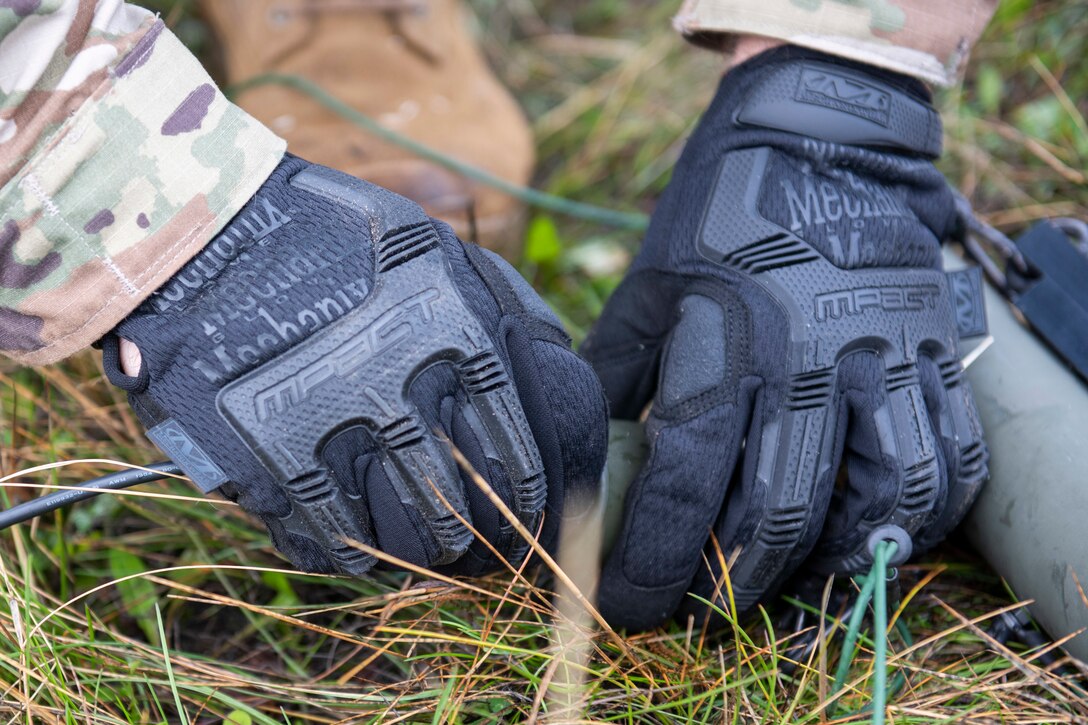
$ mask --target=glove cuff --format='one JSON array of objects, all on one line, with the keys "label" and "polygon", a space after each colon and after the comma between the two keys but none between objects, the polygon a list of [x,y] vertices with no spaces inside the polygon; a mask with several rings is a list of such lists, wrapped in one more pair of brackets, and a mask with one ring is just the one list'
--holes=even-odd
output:
[{"label": "glove cuff", "polygon": [[788,46],[766,52],[732,70],[728,75],[748,89],[732,114],[736,127],[756,127],[795,133],[828,142],[885,149],[932,158],[940,156],[942,145],[942,127],[939,115],[930,104],[930,95],[922,83],[908,77],[814,51]]}]

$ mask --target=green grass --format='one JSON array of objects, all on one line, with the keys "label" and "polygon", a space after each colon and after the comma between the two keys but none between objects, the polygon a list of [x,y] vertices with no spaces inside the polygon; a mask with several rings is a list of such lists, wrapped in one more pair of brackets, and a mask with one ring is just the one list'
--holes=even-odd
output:
[{"label": "green grass", "polygon": [[[868,715],[828,715],[839,643],[818,651],[788,678],[778,674],[792,634],[770,611],[709,636],[680,624],[627,638],[603,631],[570,595],[552,596],[554,577],[545,569],[458,583],[419,573],[357,581],[295,574],[273,553],[263,533],[235,507],[199,498],[181,481],[143,487],[162,496],[109,495],[0,535],[0,717],[7,723],[278,723],[591,721],[629,723],[865,722]],[[719,57],[684,46],[668,28],[673,4],[638,0],[476,0],[485,50],[533,118],[541,155],[535,184],[548,192],[616,209],[649,212],[723,67]],[[940,95],[948,136],[942,170],[970,195],[988,220],[1011,234],[1038,218],[1057,215],[1088,217],[1086,98],[1088,75],[1079,70],[1088,51],[1088,10],[1080,2],[1006,2],[975,54],[967,85]],[[1003,648],[984,634],[987,620],[1016,603],[998,578],[968,550],[955,543],[899,573],[907,600],[900,614],[915,644],[892,637],[888,657],[907,685],[889,698],[888,723],[1085,722],[1088,704],[1073,684],[1033,663],[1036,654]],[[88,353],[59,366],[31,371],[0,362],[0,476],[45,463],[101,458],[143,464],[157,459],[119,393],[106,383],[94,355]],[[581,337],[620,278],[639,236],[552,214],[535,214],[527,234],[530,252],[519,267]],[[103,464],[71,463],[42,474],[13,476],[0,491],[6,502],[39,493],[8,484],[72,484],[114,468]],[[872,640],[863,637],[839,705],[842,713],[864,708],[873,685]],[[161,0],[157,5],[191,47],[209,54],[208,33],[186,4]]]}]

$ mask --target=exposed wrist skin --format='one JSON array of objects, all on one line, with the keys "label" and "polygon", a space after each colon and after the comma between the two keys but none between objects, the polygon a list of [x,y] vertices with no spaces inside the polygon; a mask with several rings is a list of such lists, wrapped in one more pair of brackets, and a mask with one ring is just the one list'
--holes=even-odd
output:
[{"label": "exposed wrist skin", "polygon": [[64,3],[40,3],[33,12],[22,7],[0,9],[0,66],[9,85],[0,86],[0,343],[0,353],[26,364],[49,364],[86,347],[105,334],[193,256],[239,211],[283,156],[284,142],[226,99],[194,57],[153,14],[118,0],[82,0]]},{"label": "exposed wrist skin", "polygon": [[749,34],[745,34],[738,37],[731,53],[727,52],[727,68],[739,65],[764,52],[785,44],[784,40]]},{"label": "exposed wrist skin", "polygon": [[134,343],[126,339],[121,339],[119,348],[120,352],[120,360],[122,372],[126,375],[133,377],[137,376],[141,367],[142,357],[140,350]]}]

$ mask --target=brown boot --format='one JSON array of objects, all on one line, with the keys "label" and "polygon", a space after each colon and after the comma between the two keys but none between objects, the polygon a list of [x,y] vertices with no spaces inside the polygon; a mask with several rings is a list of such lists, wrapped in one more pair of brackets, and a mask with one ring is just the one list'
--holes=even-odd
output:
[{"label": "brown boot", "polygon": [[[222,43],[228,84],[266,72],[294,73],[310,79],[333,95],[386,126],[449,155],[518,184],[527,184],[535,158],[531,132],[520,108],[491,72],[465,27],[462,0],[202,0],[203,10]],[[277,86],[262,86],[245,92],[238,100],[241,106],[287,140],[290,151],[308,160],[337,168],[398,192],[422,204],[428,212],[451,223],[463,238],[472,238],[509,256],[520,251],[523,206],[510,196],[468,180],[374,137],[297,91]]]}]

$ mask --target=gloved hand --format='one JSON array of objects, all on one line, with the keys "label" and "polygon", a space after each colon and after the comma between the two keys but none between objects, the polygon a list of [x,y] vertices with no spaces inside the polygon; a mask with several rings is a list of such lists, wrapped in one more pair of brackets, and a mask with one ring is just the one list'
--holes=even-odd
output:
[{"label": "gloved hand", "polygon": [[[276,546],[301,570],[364,575],[376,561],[345,541],[355,539],[415,564],[461,574],[479,574],[499,565],[491,551],[457,517],[462,517],[513,563],[525,556],[529,546],[453,461],[448,445],[456,446],[531,532],[539,531],[546,546],[554,540],[565,498],[593,493],[607,452],[604,396],[590,367],[574,353],[558,319],[512,268],[491,252],[460,242],[445,224],[429,219],[417,205],[389,191],[288,155],[228,227],[103,341],[104,363],[112,381],[124,389],[152,439],[206,491],[218,490],[264,521]],[[126,376],[119,367],[118,339],[134,341],[142,356],[140,375]]]},{"label": "gloved hand", "polygon": [[[855,573],[871,566],[871,548],[882,537],[898,541],[900,560],[939,541],[963,516],[987,475],[987,455],[971,394],[957,355],[956,323],[941,265],[940,244],[955,222],[954,203],[945,181],[930,161],[940,155],[941,125],[920,82],[796,47],[772,50],[729,72],[683,154],[652,220],[643,248],[581,350],[602,379],[615,418],[637,418],[653,397],[647,427],[650,456],[626,497],[624,526],[603,570],[599,602],[603,615],[618,626],[643,629],[701,608],[689,591],[728,607],[720,564],[735,557],[728,574],[739,611],[774,592],[802,564],[819,572]],[[835,484],[845,450],[846,481]]]}]

